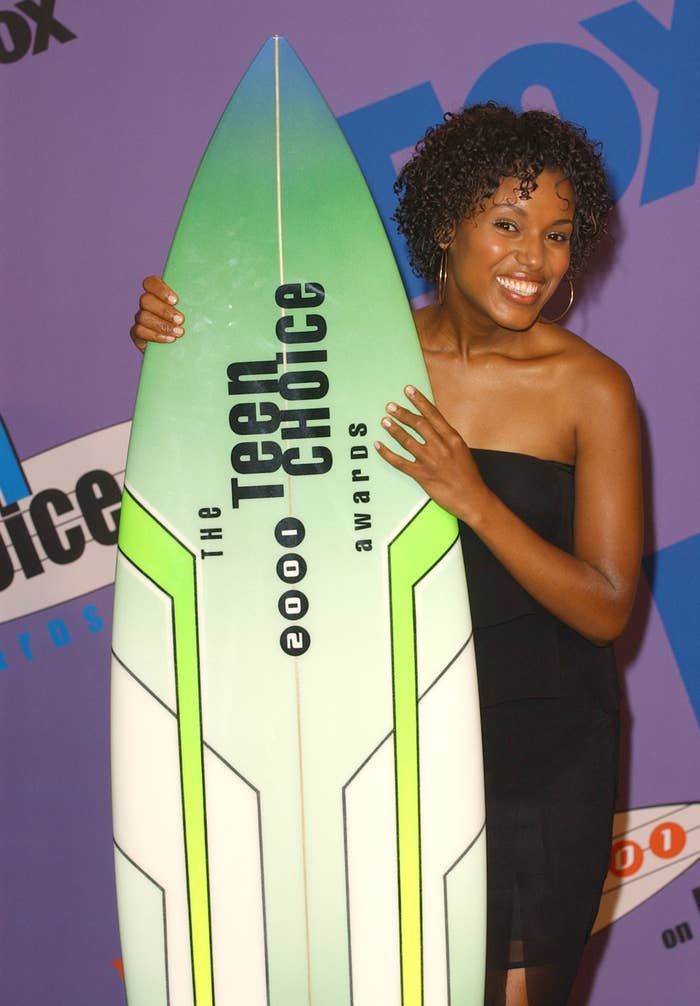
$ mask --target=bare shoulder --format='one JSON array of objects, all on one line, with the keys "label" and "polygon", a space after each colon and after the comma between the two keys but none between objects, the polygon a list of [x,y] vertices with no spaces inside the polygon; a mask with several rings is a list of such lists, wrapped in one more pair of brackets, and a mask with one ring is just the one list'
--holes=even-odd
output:
[{"label": "bare shoulder", "polygon": [[597,455],[609,448],[615,452],[623,448],[637,454],[639,447],[639,413],[635,391],[631,380],[625,369],[604,353],[571,332],[560,330],[561,352],[560,387],[569,404],[569,415],[576,435],[577,455],[580,461],[583,452],[593,451]]},{"label": "bare shoulder", "polygon": [[563,388],[571,400],[586,408],[610,406],[636,406],[636,397],[631,379],[623,367],[601,351],[570,331],[559,328],[552,336],[553,342],[557,345],[559,362],[559,375]]}]

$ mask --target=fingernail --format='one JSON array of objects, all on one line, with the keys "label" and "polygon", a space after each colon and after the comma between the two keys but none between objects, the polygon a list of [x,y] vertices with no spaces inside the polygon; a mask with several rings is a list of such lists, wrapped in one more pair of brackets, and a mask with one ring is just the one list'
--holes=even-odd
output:
[{"label": "fingernail", "polygon": [[391,402],[387,404],[386,408],[388,412],[394,413],[396,412],[398,407],[395,403]]},{"label": "fingernail", "polygon": [[172,319],[175,324],[180,324],[182,323],[184,319],[182,315],[177,313],[175,314],[174,314]]},{"label": "fingernail", "polygon": [[379,452],[381,451],[381,442],[377,441],[374,441],[374,445],[375,449]]},{"label": "fingernail", "polygon": [[405,389],[406,394],[410,396],[414,395],[416,390],[414,386],[410,385],[407,385]]},{"label": "fingernail", "polygon": [[172,336],[162,336],[162,341],[169,343],[175,342],[175,338]]},{"label": "fingernail", "polygon": [[180,336],[184,333],[184,329],[180,327],[173,327],[172,331],[174,335]]},{"label": "fingernail", "polygon": [[178,299],[177,296],[170,294],[167,298],[169,303],[174,304],[176,304]]},{"label": "fingernail", "polygon": [[385,418],[382,420],[382,424],[385,428],[390,429],[392,425],[391,419]]}]

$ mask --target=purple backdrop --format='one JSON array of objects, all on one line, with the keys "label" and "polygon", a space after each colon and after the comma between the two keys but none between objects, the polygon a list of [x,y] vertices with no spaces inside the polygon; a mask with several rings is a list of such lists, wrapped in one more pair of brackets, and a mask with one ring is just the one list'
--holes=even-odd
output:
[{"label": "purple backdrop", "polygon": [[[606,251],[571,315],[571,327],[625,365],[635,382],[644,418],[647,489],[647,557],[632,625],[618,647],[627,703],[620,809],[675,806],[699,801],[700,642],[690,617],[700,602],[700,476],[697,469],[696,262],[700,8],[695,0],[575,0],[557,6],[543,0],[439,0],[429,8],[415,0],[357,0],[336,10],[318,0],[240,6],[218,0],[107,4],[76,0],[10,5],[0,12],[3,347],[0,408],[8,436],[0,435],[0,497],[30,516],[5,507],[0,526],[0,977],[2,1000],[21,1006],[49,1003],[122,1005],[109,812],[108,680],[114,480],[123,468],[124,423],[132,411],[140,361],[127,339],[142,276],[161,269],[180,208],[202,151],[231,92],[266,36],[284,33],[303,59],[343,124],[381,208],[390,203],[391,163],[445,110],[483,93],[557,108],[605,140],[620,196],[616,251]],[[700,822],[690,807],[685,848],[676,857],[657,857],[644,846],[644,869],[621,880],[647,886],[638,906],[592,938],[574,1002],[690,1005],[697,1001],[700,937]],[[76,554],[69,562],[71,527]]]}]

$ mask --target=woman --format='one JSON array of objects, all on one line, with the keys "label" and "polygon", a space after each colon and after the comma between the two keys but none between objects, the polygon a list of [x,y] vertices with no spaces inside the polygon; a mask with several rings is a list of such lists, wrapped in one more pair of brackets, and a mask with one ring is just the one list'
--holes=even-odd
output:
[{"label": "woman", "polygon": [[[403,449],[402,455],[377,441],[382,459],[417,480],[430,496],[458,517],[469,572],[482,713],[487,807],[488,893],[487,1003],[509,1006],[564,1006],[596,911],[608,862],[617,765],[618,696],[611,643],[624,628],[632,607],[640,558],[642,530],[638,415],[631,383],[621,367],[541,313],[562,280],[571,283],[603,233],[612,202],[598,152],[582,130],[542,111],[521,114],[490,104],[468,108],[428,132],[397,180],[399,230],[406,236],[415,272],[438,283],[438,300],[414,314],[436,405],[415,388],[406,387],[407,404],[389,403],[381,425]],[[147,279],[131,337],[141,350],[148,341],[172,341],[184,332],[175,294],[157,277]]]}]

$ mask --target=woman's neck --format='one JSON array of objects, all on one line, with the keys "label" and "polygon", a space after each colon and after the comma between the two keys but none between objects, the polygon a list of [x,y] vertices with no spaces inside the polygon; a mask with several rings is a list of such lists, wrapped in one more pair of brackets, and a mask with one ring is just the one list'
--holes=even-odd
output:
[{"label": "woman's neck", "polygon": [[504,353],[515,344],[522,342],[530,329],[524,331],[505,329],[484,316],[472,317],[473,313],[467,309],[455,310],[446,304],[432,303],[413,313],[423,352],[451,354],[455,357],[466,360],[473,356],[489,353]]}]

